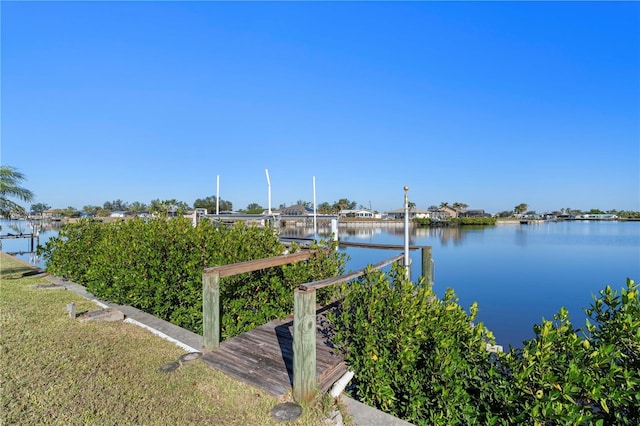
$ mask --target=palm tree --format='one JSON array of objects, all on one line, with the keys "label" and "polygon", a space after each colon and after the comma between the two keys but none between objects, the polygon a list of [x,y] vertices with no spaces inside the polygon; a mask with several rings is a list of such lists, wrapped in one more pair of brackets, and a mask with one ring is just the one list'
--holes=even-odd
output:
[{"label": "palm tree", "polygon": [[454,202],[452,206],[453,206],[453,208],[461,210],[467,210],[465,209],[469,206],[467,204],[459,202]]},{"label": "palm tree", "polygon": [[514,207],[514,209],[515,213],[520,214],[524,213],[528,209],[528,205],[526,203],[522,203]]},{"label": "palm tree", "polygon": [[10,218],[14,214],[24,214],[26,210],[8,197],[16,198],[25,202],[31,202],[34,198],[34,194],[29,190],[20,186],[20,183],[26,178],[23,174],[13,167],[9,166],[0,166],[0,216],[4,218]]}]

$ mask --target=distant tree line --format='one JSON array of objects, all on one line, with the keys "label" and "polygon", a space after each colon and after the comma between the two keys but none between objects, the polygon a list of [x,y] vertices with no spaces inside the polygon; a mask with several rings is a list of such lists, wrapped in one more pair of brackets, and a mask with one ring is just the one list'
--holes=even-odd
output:
[{"label": "distant tree line", "polygon": [[[114,211],[160,213],[172,211],[183,213],[194,208],[206,208],[209,213],[215,213],[217,205],[217,196],[211,196],[200,199],[196,199],[192,206],[184,202],[176,200],[153,200],[148,204],[137,201],[130,203],[118,199],[104,202],[102,206],[86,205],[80,210],[72,206],[57,210],[61,215],[67,217],[79,216],[82,212],[98,217],[107,217]],[[555,216],[568,215],[573,216],[585,214],[614,214],[622,218],[640,218],[640,211],[620,210],[613,209],[605,210],[594,208],[587,210],[568,208],[563,208],[547,212]],[[319,214],[336,214],[342,210],[353,210],[357,208],[366,209],[366,207],[345,197],[332,203],[326,202],[319,203],[316,208]],[[539,214],[534,210],[529,209],[528,203],[520,203],[511,210],[501,211],[493,216],[500,218],[516,217],[520,215],[534,215]],[[440,208],[451,207],[463,211],[469,208],[467,204],[460,202],[441,202],[439,206],[433,205],[429,206],[428,210],[436,210]],[[237,211],[249,214],[261,214],[266,209],[261,205],[254,202],[248,204],[246,208]],[[31,204],[31,214],[39,214],[51,208],[48,204],[44,203]],[[233,211],[233,202],[221,198],[218,212]],[[295,204],[313,208],[313,203],[298,199]],[[409,202],[409,208],[417,207],[415,202]],[[288,206],[284,204],[279,204],[278,210]],[[20,211],[14,208],[14,214]]]},{"label": "distant tree line", "polygon": [[[86,205],[80,210],[72,206],[57,210],[63,216],[70,217],[79,216],[83,213],[99,217],[106,217],[115,211],[134,212],[165,213],[170,212],[183,213],[192,208],[188,203],[174,199],[168,200],[155,199],[148,204],[137,201],[130,203],[119,199],[104,202],[102,206]],[[6,218],[25,216],[28,212],[14,200],[25,202],[34,201],[35,195],[29,190],[20,185],[27,177],[12,166],[0,166],[0,217]],[[640,211],[635,211],[610,209],[605,211],[595,208],[585,211],[567,207],[550,212],[554,216],[568,215],[572,216],[584,214],[614,214],[622,218],[640,219]],[[194,200],[193,208],[206,208],[209,212],[224,211],[234,211],[232,202],[212,196]],[[354,210],[359,203],[346,198],[342,198],[332,203],[325,201],[317,205],[317,212],[321,214],[335,214],[342,210]],[[527,203],[520,203],[511,210],[497,213],[495,217],[511,217],[524,214],[529,215],[537,214],[535,210],[530,210]],[[252,202],[244,209],[237,210],[245,213],[258,214],[265,210],[259,203]],[[31,204],[30,213],[39,214],[52,208],[48,204],[40,202]],[[439,208],[451,207],[460,210],[467,210],[468,204],[460,202],[453,202],[450,207],[449,202],[441,202]],[[313,203],[299,199],[296,204],[311,208]],[[411,209],[416,206],[416,202],[408,202]],[[438,207],[432,205],[428,208],[435,211]],[[282,203],[278,209],[287,207]],[[360,203],[360,209],[366,208]]]},{"label": "distant tree line", "polygon": [[[68,217],[80,216],[82,212],[97,217],[108,217],[112,212],[121,211],[134,213],[139,212],[160,213],[172,211],[183,213],[194,208],[205,208],[209,213],[233,211],[233,202],[220,198],[219,204],[216,196],[209,196],[196,199],[192,206],[185,202],[176,200],[153,200],[148,204],[136,201],[131,203],[126,202],[120,199],[104,202],[102,206],[86,205],[80,210],[72,206],[57,211],[63,216]],[[343,198],[331,204],[327,202],[319,203],[317,210],[319,214],[336,214],[341,210],[356,209],[357,202]],[[244,209],[238,209],[239,212],[250,214],[261,214],[265,209],[262,205],[252,202]],[[31,204],[31,214],[39,214],[52,207],[44,203]],[[312,207],[313,203],[303,200],[299,200],[295,203],[307,207]],[[277,208],[281,209],[287,207],[284,203]]]}]

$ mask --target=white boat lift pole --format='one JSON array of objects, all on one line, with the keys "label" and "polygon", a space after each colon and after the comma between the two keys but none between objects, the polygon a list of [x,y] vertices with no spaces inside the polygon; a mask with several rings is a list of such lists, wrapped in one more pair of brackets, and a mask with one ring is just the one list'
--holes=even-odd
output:
[{"label": "white boat lift pole", "polygon": [[411,262],[409,252],[409,218],[408,193],[409,187],[405,185],[404,189],[405,193],[404,198],[404,265],[406,269],[406,275],[408,280],[412,279],[411,278],[410,263]]},{"label": "white boat lift pole", "polygon": [[272,214],[271,205],[271,186],[269,174],[268,169],[265,169],[267,183],[268,191],[268,214],[270,215]]},{"label": "white boat lift pole", "polygon": [[314,239],[317,240],[317,220],[316,215],[317,217],[316,198],[316,180],[314,175],[313,178],[313,223],[314,235]]},{"label": "white boat lift pole", "polygon": [[221,176],[217,175],[216,192],[217,193],[216,198],[217,196],[216,203],[216,215],[219,215],[220,194],[220,177]]}]

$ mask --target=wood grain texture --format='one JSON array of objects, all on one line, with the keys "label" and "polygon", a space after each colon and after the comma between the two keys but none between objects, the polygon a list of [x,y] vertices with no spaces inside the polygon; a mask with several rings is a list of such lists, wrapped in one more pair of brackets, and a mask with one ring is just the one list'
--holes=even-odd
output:
[{"label": "wood grain texture", "polygon": [[[275,320],[228,340],[221,342],[219,348],[204,353],[201,359],[208,365],[221,371],[229,376],[260,389],[278,398],[284,398],[292,391],[293,379],[293,319],[291,316],[283,320]],[[316,317],[316,378],[320,392],[326,392],[348,370],[343,358],[328,340],[327,336],[331,333],[327,326],[326,315],[328,308],[318,309]]]}]

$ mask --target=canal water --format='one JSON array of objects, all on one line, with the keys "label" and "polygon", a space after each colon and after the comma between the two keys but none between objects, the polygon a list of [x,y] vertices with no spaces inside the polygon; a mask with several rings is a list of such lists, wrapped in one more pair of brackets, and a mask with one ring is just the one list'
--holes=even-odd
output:
[{"label": "canal water", "polygon": [[[476,300],[479,306],[478,320],[483,322],[495,334],[498,344],[505,346],[522,346],[522,341],[534,337],[533,325],[541,322],[542,318],[549,319],[563,307],[568,308],[573,326],[583,326],[586,318],[582,308],[588,308],[592,300],[591,296],[609,284],[615,289],[624,287],[627,277],[640,281],[640,222],[564,221],[525,225],[508,224],[486,227],[411,228],[409,244],[432,246],[435,268],[434,289],[441,297],[447,288],[453,288],[465,310]],[[404,231],[402,227],[354,225],[349,227],[340,227],[339,237],[341,241],[404,245]],[[351,259],[347,266],[352,270],[360,269],[368,264],[375,264],[402,251],[348,248],[344,250]],[[415,282],[421,271],[421,251],[411,251],[412,277]]]},{"label": "canal water", "polygon": [[[566,221],[524,225],[518,224],[498,225],[490,227],[411,228],[409,244],[432,246],[435,265],[434,289],[439,296],[449,287],[454,289],[465,310],[476,300],[479,306],[478,320],[483,322],[496,336],[498,343],[504,346],[521,346],[523,340],[534,337],[533,325],[540,322],[542,318],[549,319],[562,307],[568,308],[573,326],[583,326],[586,318],[582,310],[591,304],[591,296],[609,284],[615,289],[623,288],[627,277],[640,281],[640,222]],[[402,227],[356,224],[338,228],[340,241],[379,244],[404,245],[404,231]],[[369,264],[375,264],[403,251],[355,248],[342,249],[349,257],[348,270],[358,270]],[[29,251],[29,239],[19,240],[3,240],[3,252]],[[282,235],[293,237],[312,237],[312,230],[304,228],[282,228]],[[416,281],[421,271],[420,251],[411,251],[412,277]],[[44,229],[41,234],[40,244],[58,234],[56,229]],[[18,257],[41,266],[43,261],[26,252]],[[2,224],[2,234],[9,232],[6,222]],[[29,232],[26,222],[23,227],[25,233]]]}]

